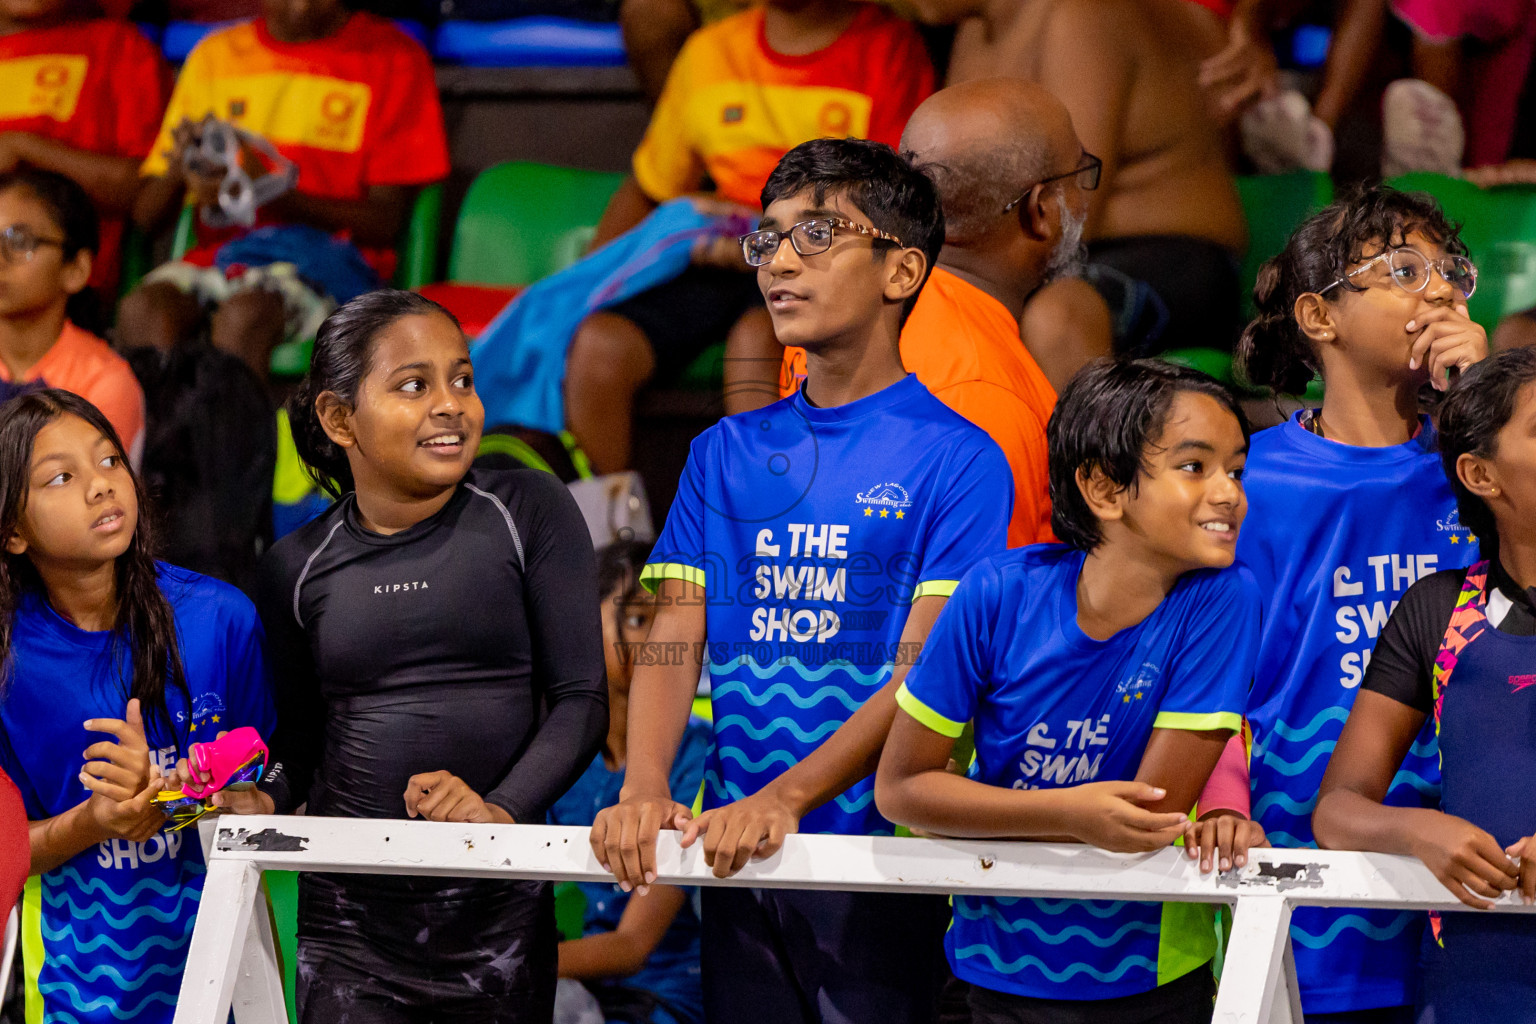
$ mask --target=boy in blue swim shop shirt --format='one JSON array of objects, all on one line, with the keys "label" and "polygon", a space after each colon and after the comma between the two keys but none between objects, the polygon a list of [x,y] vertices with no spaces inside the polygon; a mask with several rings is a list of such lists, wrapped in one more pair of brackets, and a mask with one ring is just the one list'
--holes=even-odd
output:
[{"label": "boy in blue swim shop shirt", "polygon": [[[1232,563],[1245,503],[1240,479],[1247,448],[1247,428],[1233,397],[1204,375],[1156,362],[1098,364],[1082,371],[1064,391],[1047,430],[1054,531],[1066,544],[1034,546],[989,557],[964,577],[898,694],[899,712],[878,769],[877,801],[891,820],[945,836],[1077,840],[1115,851],[1155,850],[1175,842],[1224,745],[1241,723],[1258,643],[1259,595],[1250,576]],[[1010,1021],[1209,1022],[1215,984],[1209,964],[1215,950],[1214,907],[1197,904],[1047,900],[955,895],[946,948],[954,973],[970,985],[969,1004],[976,1024]],[[951,745],[967,721],[974,722],[976,757],[965,778],[945,771]]]},{"label": "boy in blue swim shop shirt", "polygon": [[[943,242],[943,221],[933,183],[888,147],[860,139],[804,143],[785,157],[764,187],[762,228],[742,240],[782,342],[806,348],[808,375],[803,390],[760,411],[726,418],[695,440],[672,510],[641,580],[658,589],[659,611],[648,642],[657,657],[637,667],[629,709],[629,757],[622,801],[594,824],[593,849],[625,886],[651,882],[657,828],[682,828],[685,847],[701,840],[705,858],[722,878],[777,850],[789,831],[890,835],[893,827],[874,808],[871,773],[895,709],[894,691],[960,576],[984,554],[1004,550],[1012,483],[1003,455],[991,438],[937,401],[899,362],[899,329]],[[930,1022],[944,975],[939,945],[947,912],[938,898],[897,894],[765,891],[711,887],[702,891],[705,1018],[713,1024],[756,1021]],[[709,673],[714,725],[700,818],[667,795],[667,768],[679,743],[699,669],[693,651],[701,650]]]},{"label": "boy in blue swim shop shirt", "polygon": [[[117,838],[92,846],[56,868],[28,878],[21,912],[28,1021],[131,1021],[168,1024],[173,1015],[206,868],[195,828],[177,832],[162,831],[141,842]],[[102,736],[81,728],[86,719],[121,719],[127,694],[116,666],[127,660],[111,632],[85,632],[67,621],[36,591],[26,594],[14,616],[8,689],[0,706],[0,763],[21,790],[30,821],[61,815],[90,796],[81,783],[82,751]],[[261,628],[249,599],[228,584],[162,563],[159,584],[174,614],[187,693],[168,685],[164,693],[175,735],[151,717],[145,724],[150,757],[162,776],[170,774],[191,743],[213,740],[221,732],[248,725],[269,737],[275,721]]]},{"label": "boy in blue swim shop shirt", "polygon": [[[1415,581],[1441,570],[1464,568],[1477,558],[1478,541],[1458,519],[1455,498],[1440,465],[1434,428],[1425,418],[1416,437],[1403,444],[1378,448],[1343,444],[1308,431],[1299,416],[1255,435],[1245,477],[1251,513],[1239,541],[1238,555],[1266,596],[1266,612],[1248,717],[1254,736],[1251,757],[1252,813],[1275,847],[1316,847],[1311,820],[1325,771],[1389,615]],[[1302,907],[1292,917],[1291,936],[1304,1010],[1311,1015],[1412,1004],[1425,916],[1416,911]],[[1390,806],[1431,807],[1438,805],[1440,777],[1437,740],[1431,723],[1423,729],[1393,781],[1385,802]]]}]

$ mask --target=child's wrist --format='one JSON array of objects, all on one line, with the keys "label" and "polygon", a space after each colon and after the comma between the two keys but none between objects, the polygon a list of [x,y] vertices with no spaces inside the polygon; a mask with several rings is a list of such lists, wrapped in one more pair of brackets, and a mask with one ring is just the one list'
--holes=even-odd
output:
[{"label": "child's wrist", "polygon": [[1079,827],[1071,797],[1072,789],[1019,790],[1021,798],[1025,803],[1025,819],[1022,823],[1021,833],[1026,835],[1067,836],[1080,840]]},{"label": "child's wrist", "polygon": [[71,850],[77,853],[115,837],[115,833],[103,822],[97,818],[90,798],[54,819],[49,844]]},{"label": "child's wrist", "polygon": [[626,779],[620,794],[620,801],[638,799],[671,799],[666,777],[636,772],[632,764],[626,775]]},{"label": "child's wrist", "polygon": [[808,806],[811,801],[810,795],[794,783],[788,772],[771,782],[760,791],[764,795],[786,806],[796,818],[803,818],[812,808]]}]

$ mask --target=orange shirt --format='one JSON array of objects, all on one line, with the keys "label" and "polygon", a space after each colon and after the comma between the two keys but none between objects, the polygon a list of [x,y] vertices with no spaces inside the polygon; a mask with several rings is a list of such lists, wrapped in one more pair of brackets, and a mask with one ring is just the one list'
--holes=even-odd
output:
[{"label": "orange shirt", "polygon": [[[297,191],[316,197],[361,201],[371,186],[418,186],[445,178],[449,168],[445,129],[431,59],[418,43],[385,19],[366,13],[354,13],[335,36],[299,44],[285,44],[273,39],[261,20],[246,22],[210,35],[194,49],[181,70],[155,146],[140,170],[146,176],[164,175],[172,131],[183,117],[196,121],[211,113],[265,138],[298,167]],[[210,232],[199,226],[199,247],[218,245],[233,234]],[[393,254],[368,252],[371,260],[387,278]]]},{"label": "orange shirt", "polygon": [[[131,462],[137,467],[142,451],[145,416],[145,399],[141,388],[128,363],[99,338],[66,320],[57,342],[24,374],[23,381],[41,380],[47,386],[69,391],[89,401],[101,411],[117,431]],[[14,377],[0,360],[0,379],[11,381]]]},{"label": "orange shirt", "polygon": [[[133,25],[122,21],[90,20],[0,35],[0,132],[18,131],[36,135],[91,153],[142,160],[148,153],[158,131],[170,80],[157,48]],[[104,287],[115,286],[118,277],[124,217],[102,217],[101,242],[92,281]]]},{"label": "orange shirt", "polygon": [[762,7],[754,7],[693,32],[674,63],[646,133],[632,160],[637,184],[651,199],[662,202],[699,189],[707,175],[721,197],[756,208],[766,179],[783,155],[799,143],[822,137],[861,137],[896,146],[911,111],[934,90],[934,71],[920,37],[912,25],[873,3],[862,6],[847,29],[831,45],[810,54],[792,56],[775,53],[767,44]]},{"label": "orange shirt", "polygon": [[[1052,541],[1047,469],[1046,426],[1057,395],[1021,340],[1018,322],[1001,302],[945,269],[935,268],[922,290],[899,339],[902,362],[944,404],[987,432],[1003,451],[1015,480],[1014,512],[1008,528],[1009,547]],[[786,348],[781,394],[791,394],[805,377],[804,350],[791,347]]]}]

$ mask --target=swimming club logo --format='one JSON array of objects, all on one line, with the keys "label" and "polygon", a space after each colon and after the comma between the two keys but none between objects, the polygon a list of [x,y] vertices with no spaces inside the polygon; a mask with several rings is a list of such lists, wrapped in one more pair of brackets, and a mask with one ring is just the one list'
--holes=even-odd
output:
[{"label": "swimming club logo", "polygon": [[1437,530],[1441,532],[1448,532],[1452,534],[1448,539],[1454,544],[1475,542],[1476,538],[1469,529],[1460,522],[1459,509],[1452,509],[1448,515],[1436,521]]},{"label": "swimming club logo", "polygon": [[1118,684],[1115,691],[1124,705],[1147,699],[1160,676],[1160,668],[1151,662],[1144,662],[1134,675]]},{"label": "swimming club logo", "polygon": [[[195,730],[202,727],[218,726],[226,715],[226,704],[219,695],[213,692],[204,692],[194,699],[191,710],[191,728]],[[185,713],[177,713],[177,720],[183,722],[187,720]]]},{"label": "swimming club logo", "polygon": [[879,518],[890,518],[893,514],[896,519],[905,519],[906,511],[912,504],[908,491],[896,481],[879,483],[856,495],[855,499],[856,503],[865,506],[862,514],[866,517],[874,517],[878,511]]}]

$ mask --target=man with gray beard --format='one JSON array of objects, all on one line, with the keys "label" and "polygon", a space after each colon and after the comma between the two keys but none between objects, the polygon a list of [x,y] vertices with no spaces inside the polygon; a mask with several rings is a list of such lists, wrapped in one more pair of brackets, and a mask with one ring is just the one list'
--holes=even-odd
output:
[{"label": "man with gray beard", "polygon": [[[1015,322],[1022,322],[1023,347],[1057,392],[1083,364],[1112,350],[1111,314],[1096,290],[1080,278],[1086,256],[1083,238],[1091,191],[1098,186],[1100,163],[1081,145],[1066,107],[1042,86],[1017,78],[977,79],[942,90],[916,108],[901,138],[904,153],[937,181],[945,215],[947,236],[937,266],[1005,306]],[[1050,313],[1044,316],[1032,309],[1041,287],[1053,283]],[[907,354],[909,327],[903,336],[903,355],[909,368],[922,375]]]},{"label": "man with gray beard", "polygon": [[[1043,88],[1019,78],[979,79],[938,92],[917,107],[901,138],[904,154],[936,181],[945,215],[945,245],[900,338],[902,361],[942,402],[988,432],[1005,453],[1016,487],[1008,538],[1010,547],[1050,540],[1045,431],[1057,390],[1087,361],[1112,350],[1110,313],[1093,287],[1075,276],[1082,267],[1089,192],[1097,185],[1098,163],[1081,146],[1065,106]],[[1078,313],[1064,331],[1021,335],[1020,323],[1034,294],[1052,280],[1058,289],[1076,289]]]}]

